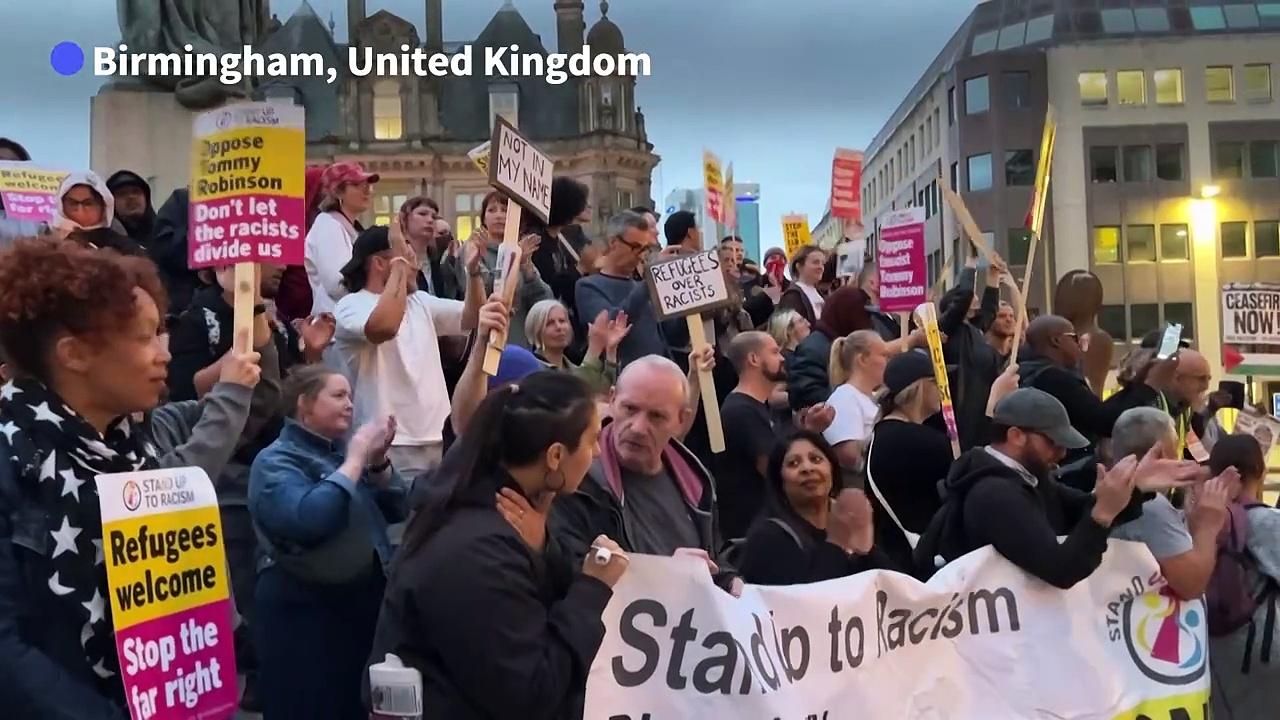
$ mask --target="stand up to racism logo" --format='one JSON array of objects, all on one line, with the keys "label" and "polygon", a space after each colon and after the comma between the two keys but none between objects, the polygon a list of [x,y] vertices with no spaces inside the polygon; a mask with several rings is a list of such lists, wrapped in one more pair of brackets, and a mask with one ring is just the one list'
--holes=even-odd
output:
[{"label": "stand up to racism logo", "polygon": [[1167,585],[1126,599],[1121,610],[1122,635],[1132,659],[1140,671],[1155,681],[1171,685],[1185,685],[1200,679],[1206,668],[1206,653],[1200,628],[1205,619],[1202,600],[1186,601],[1178,599]]}]

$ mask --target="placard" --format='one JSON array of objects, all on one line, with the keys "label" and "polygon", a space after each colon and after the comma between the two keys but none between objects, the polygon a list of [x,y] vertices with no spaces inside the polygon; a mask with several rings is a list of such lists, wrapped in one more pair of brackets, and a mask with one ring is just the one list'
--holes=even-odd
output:
[{"label": "placard", "polygon": [[215,491],[204,470],[196,467],[101,475],[96,478],[102,521],[102,548],[108,580],[112,620],[126,698],[133,720],[203,720],[231,718],[236,711],[239,696],[224,538]]},{"label": "placard", "polygon": [[708,216],[715,222],[723,224],[725,219],[724,208],[724,185],[721,164],[719,158],[709,151],[704,150],[703,159],[705,205]]},{"label": "placard", "polygon": [[51,222],[59,202],[58,189],[70,171],[48,169],[29,162],[15,161],[0,161],[0,199],[3,203],[5,215],[8,219],[44,223]]},{"label": "placard", "polygon": [[587,676],[584,718],[591,720],[668,720],[674,718],[765,720],[1003,720],[1017,718],[1069,718],[1097,720],[1203,719],[1211,690],[1204,600],[1181,601],[1169,588],[1149,550],[1141,543],[1110,540],[1098,568],[1067,591],[1029,576],[988,546],[944,566],[927,584],[896,572],[877,570],[821,582],[781,587],[747,585],[738,599],[714,585],[705,565],[692,559],[633,554],[601,618],[606,633]]},{"label": "placard", "polygon": [[660,320],[675,318],[712,311],[729,305],[732,300],[717,248],[696,253],[678,255],[670,259],[650,264],[645,271],[645,279]]},{"label": "placard", "polygon": [[488,170],[491,142],[488,140],[467,152],[468,157],[479,170],[486,178],[490,175]]},{"label": "placard", "polygon": [[1254,345],[1258,344],[1280,345],[1280,284],[1270,283],[1224,284],[1222,292],[1223,343]]},{"label": "placard", "polygon": [[954,408],[949,389],[949,379],[943,352],[941,336],[938,325],[936,305],[929,301],[918,306],[915,311],[919,322],[925,330],[929,353],[941,399],[941,409],[948,436],[950,440],[954,457],[958,458],[961,453]]},{"label": "placard", "polygon": [[861,151],[837,148],[833,159],[830,201],[830,213],[832,217],[843,219],[859,225],[862,217],[860,196],[863,156]]},{"label": "placard", "polygon": [[495,122],[490,147],[488,173],[489,183],[545,223],[549,221],[549,216],[554,164],[503,117],[497,116]]},{"label": "placard", "polygon": [[928,299],[928,282],[925,245],[925,208],[913,207],[890,213],[882,224],[877,245],[877,264],[880,286],[880,308],[886,312],[909,312]]},{"label": "placard", "polygon": [[788,259],[794,258],[799,249],[812,243],[807,215],[803,214],[789,214],[782,216],[782,226],[786,252]]},{"label": "placard", "polygon": [[1233,432],[1252,436],[1261,446],[1264,457],[1268,457],[1280,436],[1280,419],[1272,416],[1263,415],[1251,407],[1247,407],[1237,413]]},{"label": "placard", "polygon": [[302,265],[304,257],[305,217],[305,131],[304,110],[299,106],[264,103],[244,103],[230,105],[195,117],[189,211],[188,264],[192,269],[251,262]]}]

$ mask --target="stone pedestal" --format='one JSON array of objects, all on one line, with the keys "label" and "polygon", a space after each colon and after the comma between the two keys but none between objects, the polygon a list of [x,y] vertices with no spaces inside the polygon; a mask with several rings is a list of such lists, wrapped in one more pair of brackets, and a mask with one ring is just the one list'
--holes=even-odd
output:
[{"label": "stone pedestal", "polygon": [[187,186],[190,177],[192,126],[196,113],[179,105],[172,94],[140,85],[106,85],[91,100],[91,169],[105,179],[117,170],[129,169],[144,177],[151,185],[154,205],[158,208],[174,189]]}]

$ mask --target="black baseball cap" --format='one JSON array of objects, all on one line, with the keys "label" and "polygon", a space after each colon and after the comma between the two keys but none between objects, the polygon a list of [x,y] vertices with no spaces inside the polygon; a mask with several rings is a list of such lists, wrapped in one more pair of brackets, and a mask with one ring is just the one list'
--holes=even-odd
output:
[{"label": "black baseball cap", "polygon": [[1058,446],[1071,450],[1083,449],[1089,446],[1089,441],[1071,425],[1066,409],[1058,399],[1040,390],[1033,388],[1022,388],[1013,392],[998,402],[994,410],[993,421],[997,424],[1037,432],[1047,437]]},{"label": "black baseball cap", "polygon": [[922,379],[935,377],[932,362],[926,353],[914,350],[894,355],[887,363],[884,375],[884,385],[888,392],[888,397],[895,397],[914,383]]},{"label": "black baseball cap", "polygon": [[363,277],[366,261],[373,255],[390,250],[389,235],[389,229],[385,226],[376,226],[362,231],[353,243],[352,258],[341,268],[340,272],[344,280]]}]

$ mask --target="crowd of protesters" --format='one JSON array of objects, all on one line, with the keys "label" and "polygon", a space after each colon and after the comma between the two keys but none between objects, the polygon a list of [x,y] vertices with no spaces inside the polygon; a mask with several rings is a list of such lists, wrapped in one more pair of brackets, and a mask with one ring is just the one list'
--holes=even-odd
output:
[{"label": "crowd of protesters", "polygon": [[[1065,318],[1043,313],[1026,324],[1022,348],[1011,346],[1022,317],[999,295],[1007,266],[994,256],[983,271],[972,257],[936,304],[958,435],[948,438],[941,392],[923,328],[880,308],[878,271],[869,261],[855,278],[836,278],[834,256],[815,246],[750,260],[736,235],[707,242],[692,213],[626,209],[607,219],[604,237],[591,237],[588,187],[567,177],[554,180],[549,223],[522,219],[510,304],[495,287],[508,198],[490,192],[471,237],[457,238],[432,197],[410,197],[387,226],[364,226],[378,176],[345,162],[307,170],[308,227],[301,267],[258,267],[253,326],[235,338],[231,266],[193,272],[186,267],[187,191],[176,190],[157,212],[147,183],[135,172],[73,173],[61,184],[55,216],[46,226],[0,219],[0,345],[6,382],[0,402],[0,699],[8,718],[127,718],[110,617],[94,599],[107,595],[95,474],[197,465],[215,481],[225,534],[245,709],[282,719],[364,718],[370,710],[368,667],[392,653],[421,672],[427,718],[573,718],[581,715],[586,675],[605,632],[600,617],[632,553],[694,556],[724,591],[738,596],[746,584],[789,585],[887,568],[926,579],[942,565],[985,545],[1049,585],[1068,589],[1097,569],[1112,537],[1147,544],[1173,594],[1209,600],[1215,717],[1262,718],[1280,702],[1272,653],[1280,562],[1280,511],[1261,503],[1266,464],[1254,438],[1222,432],[1207,362],[1190,346],[1160,354],[1158,332],[1120,362],[1118,391],[1108,396],[1079,369],[1089,338]],[[716,344],[693,353],[686,323],[660,320],[643,277],[648,265],[717,244],[735,301],[711,318]],[[712,453],[698,384],[713,377],[727,448]],[[482,371],[491,332],[508,336],[496,376]],[[0,139],[0,158],[29,161],[21,145]],[[1229,549],[1240,573],[1215,573]],[[57,532],[77,528],[68,547]]]}]

